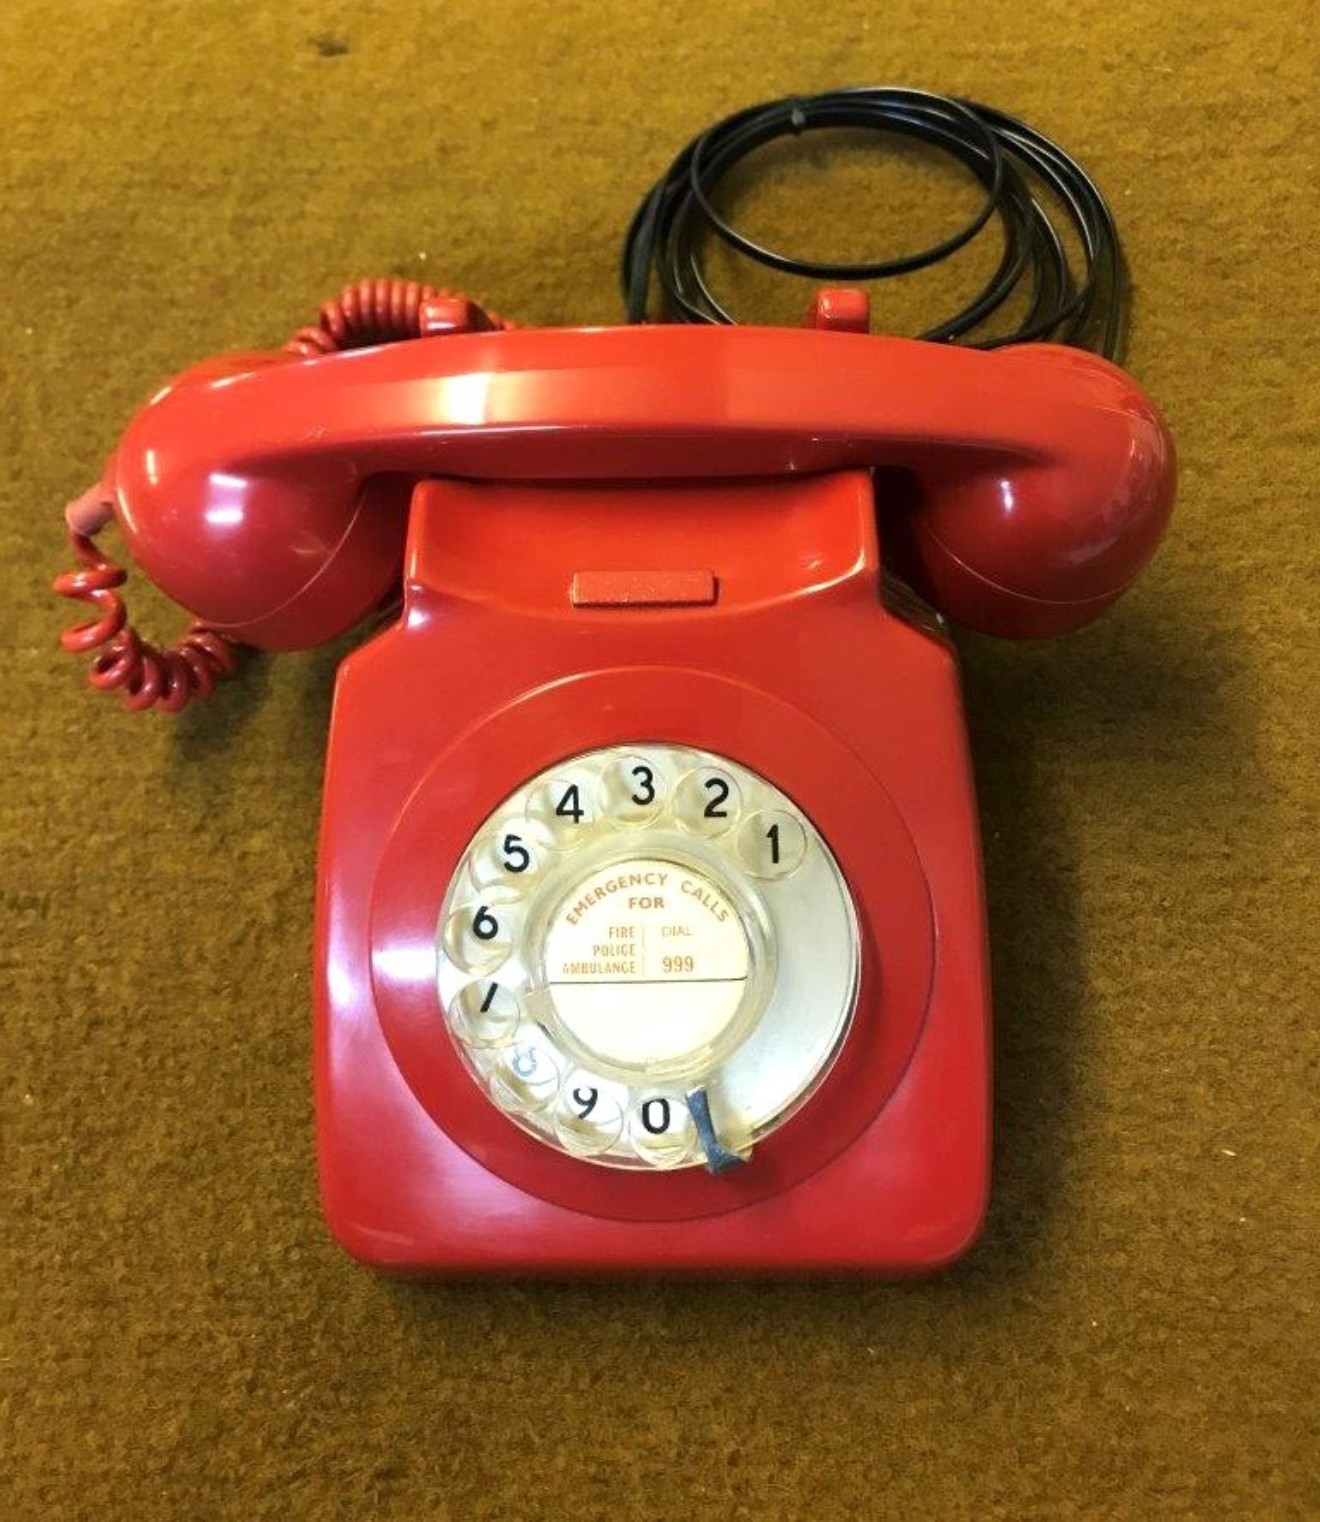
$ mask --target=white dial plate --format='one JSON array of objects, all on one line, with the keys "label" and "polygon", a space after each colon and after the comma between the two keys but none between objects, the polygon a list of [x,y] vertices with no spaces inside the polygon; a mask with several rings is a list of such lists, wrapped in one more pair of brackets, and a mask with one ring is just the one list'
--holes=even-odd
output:
[{"label": "white dial plate", "polygon": [[858,954],[855,910],[833,856],[805,814],[767,779],[720,756],[685,747],[644,744],[586,752],[529,780],[484,821],[450,882],[438,926],[439,990],[450,1033],[475,1080],[511,1118],[545,1143],[597,1163],[626,1167],[726,1166],[796,1110],[823,1078],[846,1032],[856,997]]}]

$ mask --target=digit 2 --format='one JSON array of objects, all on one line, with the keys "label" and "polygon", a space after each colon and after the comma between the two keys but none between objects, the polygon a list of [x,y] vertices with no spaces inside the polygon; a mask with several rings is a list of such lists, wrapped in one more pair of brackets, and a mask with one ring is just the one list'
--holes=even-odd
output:
[{"label": "digit 2", "polygon": [[712,796],[704,809],[704,817],[711,819],[727,819],[729,815],[722,805],[728,800],[730,793],[730,785],[721,777],[715,776],[707,779],[702,785]]}]

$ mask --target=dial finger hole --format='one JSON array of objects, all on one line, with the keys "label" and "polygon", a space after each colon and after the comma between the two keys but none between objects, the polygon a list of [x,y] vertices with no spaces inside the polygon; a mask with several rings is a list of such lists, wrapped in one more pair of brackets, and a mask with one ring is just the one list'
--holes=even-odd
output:
[{"label": "dial finger hole", "polygon": [[466,971],[480,975],[494,971],[507,959],[519,932],[522,918],[521,905],[489,896],[463,905],[448,917],[444,930],[444,947],[451,960]]},{"label": "dial finger hole", "polygon": [[736,824],[742,808],[742,795],[739,783],[730,771],[716,767],[701,767],[685,775],[678,784],[675,797],[675,812],[680,824],[693,833],[710,837],[722,835]]},{"label": "dial finger hole", "polygon": [[604,769],[600,789],[601,807],[610,819],[623,824],[640,825],[655,819],[663,809],[667,788],[667,780],[654,760],[639,754],[619,756]]},{"label": "dial finger hole", "polygon": [[492,1072],[490,1089],[492,1096],[503,1108],[516,1111],[541,1110],[553,1100],[560,1086],[561,1068],[554,1054],[538,1036],[529,1033],[524,1026],[516,1042],[500,1051]]},{"label": "dial finger hole", "polygon": [[565,849],[576,843],[596,820],[596,793],[595,776],[584,769],[577,769],[553,776],[536,788],[528,801],[527,819],[542,828],[557,849]]},{"label": "dial finger hole", "polygon": [[744,820],[737,833],[737,854],[744,867],[755,876],[765,879],[774,879],[787,876],[801,866],[807,851],[807,835],[802,823],[797,817],[783,810],[761,810]]},{"label": "dial finger hole", "polygon": [[516,891],[529,887],[543,869],[554,847],[553,834],[537,821],[513,818],[505,821],[478,843],[469,856],[469,871],[473,883],[479,890],[496,885]]},{"label": "dial finger hole", "polygon": [[628,1137],[633,1150],[642,1161],[654,1167],[676,1167],[691,1159],[697,1140],[696,1128],[686,1103],[680,1098],[662,1095],[651,1095],[637,1100],[628,1118]]},{"label": "dial finger hole", "polygon": [[521,1018],[518,1000],[510,989],[493,978],[471,983],[462,988],[452,1002],[449,1013],[451,1026],[458,1038],[468,1046],[481,1048],[502,1046],[510,1041],[516,1033]]},{"label": "dial finger hole", "polygon": [[623,1131],[625,1091],[594,1074],[579,1070],[571,1074],[561,1090],[554,1118],[555,1136],[567,1150],[579,1156],[598,1154],[609,1150],[619,1139]]}]

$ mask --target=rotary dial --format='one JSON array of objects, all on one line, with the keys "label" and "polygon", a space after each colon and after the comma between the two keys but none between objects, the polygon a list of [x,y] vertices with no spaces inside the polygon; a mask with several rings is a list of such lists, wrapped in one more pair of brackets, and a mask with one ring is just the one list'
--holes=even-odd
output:
[{"label": "rotary dial", "polygon": [[641,744],[590,751],[535,776],[502,803],[474,835],[449,884],[438,927],[439,991],[449,1031],[472,1077],[510,1118],[547,1145],[594,1163],[624,1168],[731,1167],[746,1159],[757,1141],[788,1119],[821,1082],[846,1033],[857,995],[858,943],[855,909],[834,857],[804,812],[764,777],[725,758],[688,747]]}]

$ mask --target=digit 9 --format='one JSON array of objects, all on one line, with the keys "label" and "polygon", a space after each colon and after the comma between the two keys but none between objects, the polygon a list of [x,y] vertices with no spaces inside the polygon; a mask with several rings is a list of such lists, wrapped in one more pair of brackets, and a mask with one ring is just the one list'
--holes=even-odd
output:
[{"label": "digit 9", "polygon": [[566,1080],[557,1103],[554,1128],[556,1137],[567,1150],[580,1156],[598,1155],[607,1151],[619,1140],[623,1126],[623,1110],[611,1085],[591,1074],[578,1071]]},{"label": "digit 9", "polygon": [[677,976],[685,974],[691,974],[695,972],[695,958],[691,955],[667,955],[662,958],[662,970],[666,975]]}]

